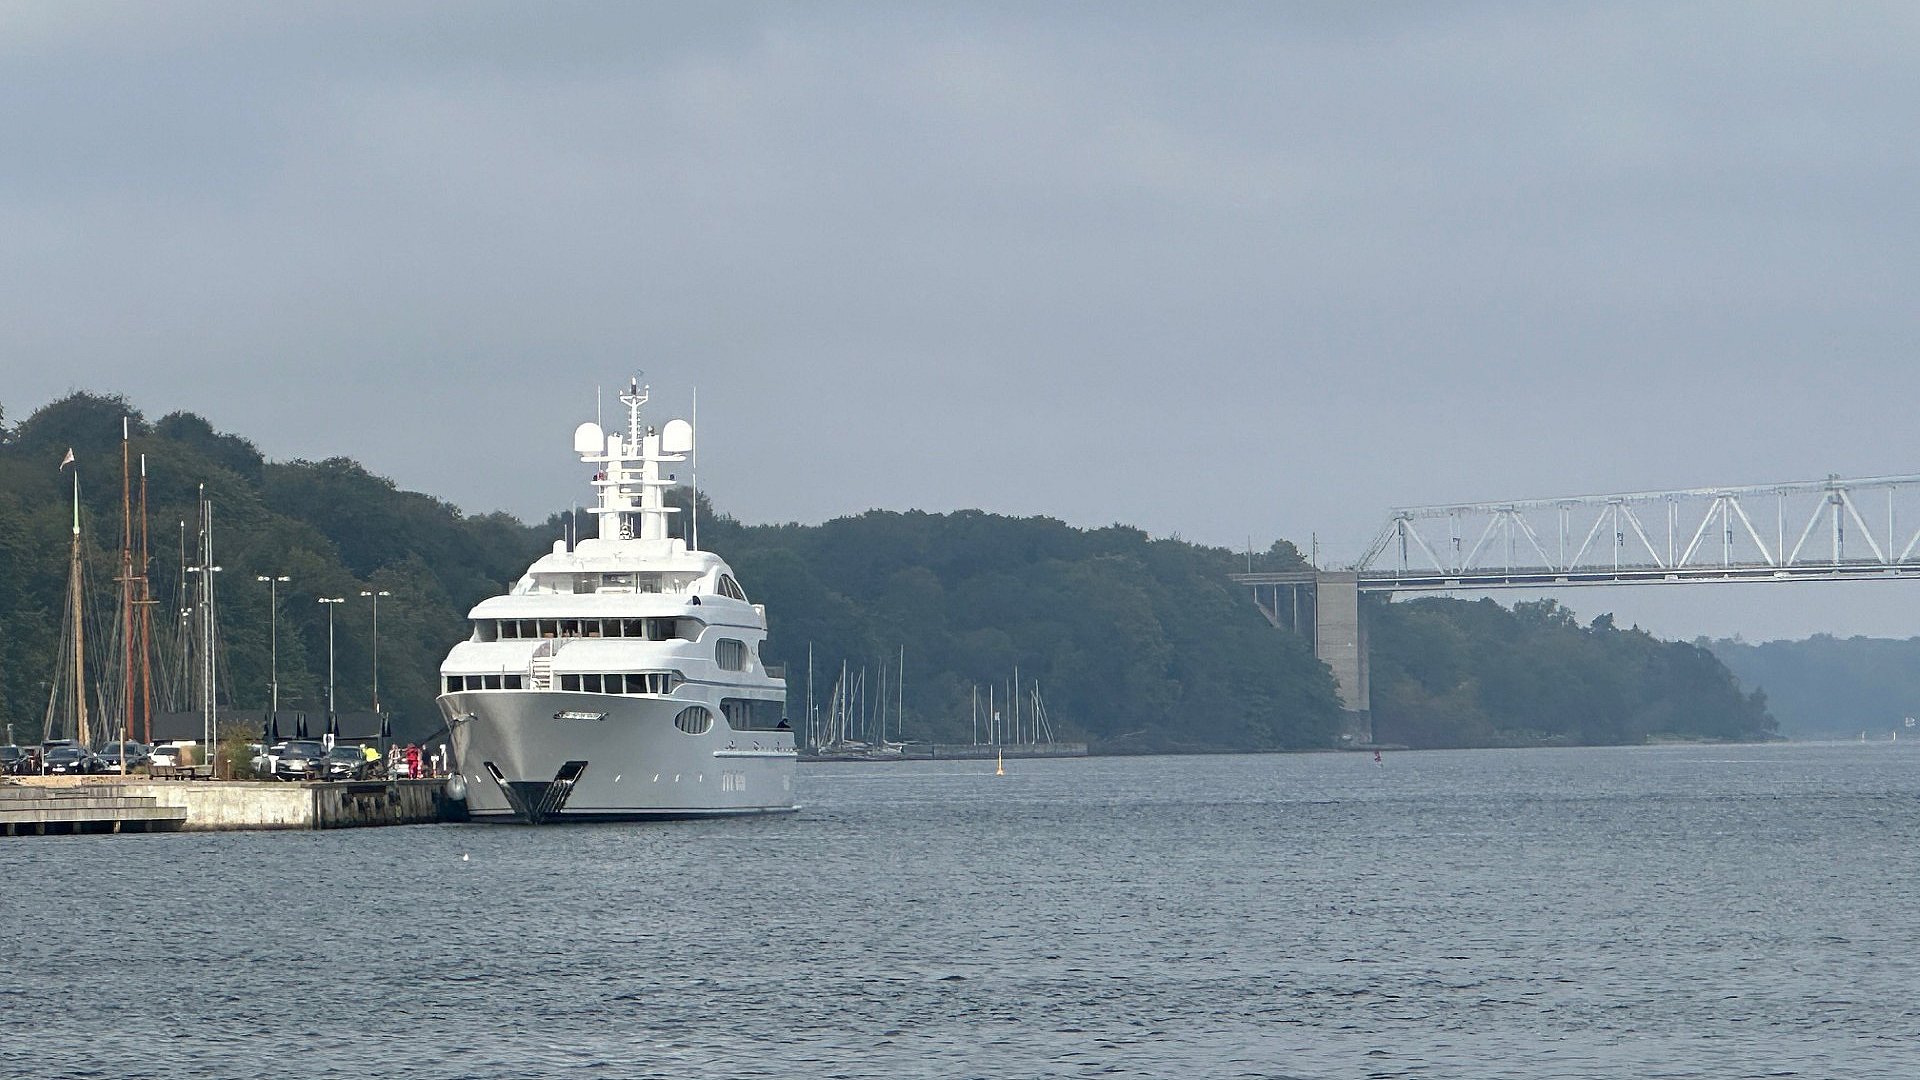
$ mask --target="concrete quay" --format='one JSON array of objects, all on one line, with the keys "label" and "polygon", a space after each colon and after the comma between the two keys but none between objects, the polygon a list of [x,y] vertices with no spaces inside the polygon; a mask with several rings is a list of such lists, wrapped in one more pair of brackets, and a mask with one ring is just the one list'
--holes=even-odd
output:
[{"label": "concrete quay", "polygon": [[150,780],[137,776],[24,777],[0,786],[0,835],[88,832],[173,831],[310,830],[431,823],[466,819],[464,803],[447,796],[445,779],[304,782],[189,780]]},{"label": "concrete quay", "polygon": [[130,793],[118,785],[102,784],[59,786],[0,785],[0,836],[167,831],[179,830],[188,814],[182,807],[161,805],[154,797]]}]

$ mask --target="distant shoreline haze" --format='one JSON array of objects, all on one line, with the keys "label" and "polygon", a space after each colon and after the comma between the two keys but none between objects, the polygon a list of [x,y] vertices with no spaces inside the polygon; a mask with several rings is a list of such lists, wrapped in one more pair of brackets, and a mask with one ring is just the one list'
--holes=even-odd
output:
[{"label": "distant shoreline haze", "polygon": [[[886,707],[902,706],[908,740],[966,741],[990,698],[1003,715],[1017,665],[1024,713],[1037,686],[1056,734],[1104,753],[1319,749],[1333,746],[1339,718],[1333,680],[1303,638],[1271,628],[1227,575],[1236,570],[1295,570],[1307,564],[1286,540],[1254,554],[1160,539],[1123,524],[1083,530],[1046,517],[878,511],[816,524],[743,525],[702,501],[700,541],[730,560],[752,600],[767,604],[772,632],[764,659],[787,667],[790,716],[804,715],[811,646],[815,699],[823,705],[839,671],[866,668],[869,712],[880,708],[880,668],[889,667]],[[438,665],[453,642],[468,635],[467,610],[507,587],[566,530],[563,514],[532,526],[503,513],[467,515],[445,500],[400,489],[345,458],[267,462],[252,442],[181,412],[150,422],[121,398],[79,393],[45,406],[0,434],[0,714],[21,742],[39,738],[65,589],[71,477],[58,467],[70,447],[80,470],[96,644],[111,637],[120,530],[121,416],[132,416],[133,452],[149,457],[149,523],[161,709],[190,707],[177,654],[182,522],[192,522],[199,484],[213,502],[223,656],[220,687],[236,708],[263,708],[268,690],[268,592],[256,575],[288,576],[280,591],[279,672],[282,713],[322,714],[328,646],[322,597],[346,597],[334,614],[339,708],[365,710],[371,700],[371,615],[361,591],[390,592],[380,607],[380,694],[402,739],[437,729]],[[1744,692],[1716,654],[1697,644],[1660,641],[1602,615],[1583,624],[1553,600],[1515,605],[1430,598],[1369,607],[1376,740],[1415,747],[1610,744],[1662,739],[1762,739],[1776,736],[1765,697]],[[905,649],[904,695],[894,667]]]},{"label": "distant shoreline haze", "polygon": [[1795,641],[1775,641],[1756,644],[1738,640],[1699,641],[1729,667],[1744,686],[1764,693],[1784,732],[1795,738],[1855,737],[1865,732],[1870,739],[1888,739],[1893,731],[1920,738],[1920,730],[1906,728],[1905,717],[1920,717],[1920,638],[1898,639],[1858,637],[1840,638],[1822,634]]}]

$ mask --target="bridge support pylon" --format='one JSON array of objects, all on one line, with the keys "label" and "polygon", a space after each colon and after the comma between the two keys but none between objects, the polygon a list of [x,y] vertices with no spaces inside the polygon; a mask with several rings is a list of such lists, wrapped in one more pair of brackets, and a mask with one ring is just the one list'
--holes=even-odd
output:
[{"label": "bridge support pylon", "polygon": [[1360,603],[1359,573],[1352,571],[1304,571],[1280,573],[1235,575],[1236,580],[1252,588],[1257,607],[1276,628],[1293,630],[1312,640],[1315,657],[1327,665],[1333,675],[1342,712],[1339,745],[1353,747],[1373,744],[1367,638]]},{"label": "bridge support pylon", "polygon": [[1359,602],[1358,574],[1350,571],[1319,571],[1314,574],[1315,593],[1313,637],[1316,657],[1329,666],[1335,678],[1343,712],[1343,723],[1339,738],[1344,745],[1363,745],[1373,743],[1367,639]]}]

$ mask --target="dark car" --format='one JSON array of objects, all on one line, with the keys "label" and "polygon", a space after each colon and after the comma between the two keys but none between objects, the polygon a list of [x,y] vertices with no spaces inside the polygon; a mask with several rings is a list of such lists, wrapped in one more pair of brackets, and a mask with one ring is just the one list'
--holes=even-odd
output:
[{"label": "dark car", "polygon": [[15,745],[0,745],[0,775],[20,775],[37,770],[37,762],[34,755],[26,748]]},{"label": "dark car", "polygon": [[106,744],[98,754],[105,771],[118,773],[121,769],[121,759],[124,752],[126,768],[129,771],[139,767],[151,764],[151,757],[147,747],[141,743],[130,741],[124,744],[115,742]]},{"label": "dark car", "polygon": [[84,775],[101,773],[106,770],[99,757],[84,747],[73,745],[54,746],[45,753],[41,772],[50,775]]},{"label": "dark car", "polygon": [[275,777],[285,779],[314,779],[325,775],[327,750],[320,742],[308,740],[291,740],[273,761],[273,773]]},{"label": "dark car", "polygon": [[340,744],[333,747],[328,753],[325,759],[325,775],[327,779],[334,780],[361,779],[366,775],[366,759],[357,745]]}]

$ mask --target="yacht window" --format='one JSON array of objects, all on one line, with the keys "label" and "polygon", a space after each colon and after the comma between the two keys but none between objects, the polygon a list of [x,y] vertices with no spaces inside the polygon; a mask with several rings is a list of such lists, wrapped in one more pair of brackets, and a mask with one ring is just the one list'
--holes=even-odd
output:
[{"label": "yacht window", "polygon": [[450,693],[460,692],[463,688],[463,682],[460,676],[446,676],[444,680],[445,684],[445,692]]},{"label": "yacht window", "polygon": [[783,717],[785,705],[780,700],[749,698],[722,698],[721,710],[729,725],[736,730],[776,730]]},{"label": "yacht window", "polygon": [[628,674],[624,676],[625,692],[629,694],[643,694],[648,693],[648,677],[641,674]]},{"label": "yacht window", "polygon": [[503,687],[506,689],[518,690],[523,688],[523,676],[518,674],[508,674],[503,677]]},{"label": "yacht window", "polygon": [[698,641],[706,626],[701,620],[689,618],[675,620],[675,637],[689,641]]},{"label": "yacht window", "polygon": [[675,727],[690,735],[699,735],[707,733],[712,728],[713,718],[711,711],[702,706],[694,705],[681,710],[674,719]]},{"label": "yacht window", "polygon": [[498,627],[496,622],[492,620],[476,620],[474,624],[474,640],[481,641],[489,641],[496,640]]},{"label": "yacht window", "polygon": [[586,574],[573,575],[572,592],[576,594],[589,594],[596,591],[597,582],[594,575]]},{"label": "yacht window", "polygon": [[498,620],[496,624],[497,636],[498,640],[513,640],[519,637],[517,621],[511,620]]},{"label": "yacht window", "polygon": [[629,638],[643,638],[647,636],[645,629],[648,621],[640,619],[628,619],[622,621],[622,636]]},{"label": "yacht window", "polygon": [[603,589],[624,591],[629,590],[633,587],[634,581],[633,575],[628,573],[610,573],[602,575],[600,584]]},{"label": "yacht window", "polygon": [[601,620],[582,620],[582,626],[583,636],[591,638],[598,638],[603,636],[603,625]]},{"label": "yacht window", "polygon": [[488,675],[484,677],[484,689],[502,689],[502,676],[498,675]]},{"label": "yacht window", "polygon": [[583,691],[597,693],[602,690],[602,677],[598,674],[584,674],[580,676]]},{"label": "yacht window", "polygon": [[578,620],[561,620],[558,624],[558,635],[563,638],[578,637],[580,633],[580,625]]},{"label": "yacht window", "polygon": [[561,689],[564,691],[577,691],[581,689],[581,677],[576,674],[564,674],[560,676]]},{"label": "yacht window", "polygon": [[721,594],[737,600],[746,601],[744,592],[732,576],[723,574],[719,577],[718,589]]},{"label": "yacht window", "polygon": [[734,639],[722,639],[716,642],[715,651],[716,664],[723,669],[733,671],[741,671],[745,669],[746,659],[746,647],[744,642]]}]

